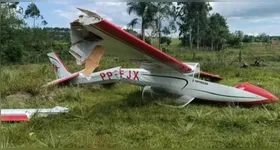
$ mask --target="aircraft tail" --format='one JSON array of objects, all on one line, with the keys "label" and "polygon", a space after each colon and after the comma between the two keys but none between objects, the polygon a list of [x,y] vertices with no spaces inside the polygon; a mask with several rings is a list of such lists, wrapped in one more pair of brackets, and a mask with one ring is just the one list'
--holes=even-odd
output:
[{"label": "aircraft tail", "polygon": [[70,76],[72,74],[69,71],[69,70],[64,64],[57,54],[54,52],[49,53],[47,54],[51,63],[52,64],[54,68],[56,73],[57,73],[58,77],[58,78],[62,78]]}]

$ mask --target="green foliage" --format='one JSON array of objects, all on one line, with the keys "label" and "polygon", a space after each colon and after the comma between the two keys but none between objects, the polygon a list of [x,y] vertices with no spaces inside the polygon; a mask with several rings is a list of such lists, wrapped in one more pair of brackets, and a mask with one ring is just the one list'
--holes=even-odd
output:
[{"label": "green foliage", "polygon": [[213,14],[209,17],[209,26],[206,37],[208,37],[205,39],[210,39],[211,43],[207,42],[207,46],[211,47],[211,50],[215,49],[218,50],[222,49],[226,43],[227,40],[229,36],[229,28],[227,24],[226,20],[224,17],[217,13]]},{"label": "green foliage", "polygon": [[131,2],[127,3],[127,7],[128,5],[127,11],[129,15],[133,13],[134,14],[139,18],[134,18],[129,24],[128,22],[128,26],[133,28],[134,27],[138,24],[142,25],[141,26],[141,32],[142,40],[145,41],[145,29],[147,29],[151,25],[154,20],[154,19],[156,12],[155,10],[157,10],[155,5],[152,4],[152,2]]},{"label": "green foliage", "polygon": [[40,11],[37,7],[35,3],[30,3],[25,11],[25,18],[32,17],[32,18],[36,18],[37,16],[37,18],[41,16]]},{"label": "green foliage", "polygon": [[[207,39],[204,39],[206,32],[208,28],[208,24],[207,17],[212,8],[208,2],[177,2],[180,7],[179,6],[177,11],[178,15],[179,21],[178,23],[180,32],[179,35],[181,39],[183,44],[189,43],[189,45],[192,50],[192,44],[195,42],[197,45],[197,49],[198,49],[200,45],[204,43],[203,41]],[[188,42],[186,42],[186,39],[188,39]]]},{"label": "green foliage", "polygon": [[243,41],[241,42],[246,43],[251,43],[255,41],[255,37],[251,35],[244,35]]},{"label": "green foliage", "polygon": [[240,47],[242,46],[243,36],[244,38],[243,33],[242,31],[235,31],[235,33],[232,33],[229,38],[227,43],[232,47]]},{"label": "green foliage", "polygon": [[[149,37],[145,37],[145,42],[149,44],[151,44],[151,38]],[[143,39],[143,37],[139,34],[137,37],[140,39]]]},{"label": "green foliage", "polygon": [[172,42],[170,37],[168,37],[164,36],[160,38],[160,44],[162,44],[166,43],[168,45],[172,44],[170,43]]},{"label": "green foliage", "polygon": [[124,29],[125,31],[135,36],[138,36],[139,35],[135,30],[131,29]]},{"label": "green foliage", "polygon": [[[26,26],[25,20],[21,19],[21,12],[15,12],[14,9],[16,4],[5,3],[1,3],[1,20],[1,31],[0,44],[1,50],[0,54],[2,59],[1,60],[2,64],[24,64],[35,63],[48,62],[48,59],[45,54],[53,50],[61,52],[61,56],[65,61],[72,58],[68,52],[70,45],[70,41],[69,28],[52,28],[48,27],[44,28],[30,28]],[[28,8],[26,17],[30,17],[36,14],[41,15],[37,9],[34,13],[31,9],[33,6],[32,2]],[[34,4],[34,10],[36,5]]]},{"label": "green foliage", "polygon": [[43,25],[47,25],[47,21],[45,20],[42,19],[44,19],[43,15],[41,15],[40,11],[36,5],[36,4],[32,2],[33,3],[30,3],[25,11],[24,16],[25,20],[27,18],[33,18],[34,23],[33,27],[35,28],[36,27],[35,23],[35,19],[36,20],[40,18],[42,21],[41,24]]},{"label": "green foliage", "polygon": [[0,33],[1,31],[0,41],[1,53],[0,51],[1,58],[4,58],[0,61],[4,64],[11,63],[19,63],[22,61],[22,57],[24,45],[23,41],[22,43],[23,33],[20,27],[24,25],[24,21],[23,20],[18,18],[16,13],[12,13],[14,9],[14,7],[10,7],[9,3],[3,3],[5,4],[0,3],[1,8],[0,12],[1,18],[0,16],[1,20],[0,24],[1,28]]},{"label": "green foliage", "polygon": [[257,40],[260,42],[265,43],[269,43],[270,42],[270,38],[269,35],[265,34],[266,33],[261,33],[257,36]]},{"label": "green foliage", "polygon": [[[143,39],[141,34],[138,34],[135,30],[131,29],[124,29],[124,30],[137,37],[140,39]],[[151,44],[151,38],[149,37],[145,37],[145,42],[149,44]]]}]

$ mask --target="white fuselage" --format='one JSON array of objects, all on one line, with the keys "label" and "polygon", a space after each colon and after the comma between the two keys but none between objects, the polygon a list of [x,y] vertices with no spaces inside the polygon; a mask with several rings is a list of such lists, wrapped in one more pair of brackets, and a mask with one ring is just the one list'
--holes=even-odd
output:
[{"label": "white fuselage", "polygon": [[139,68],[140,69],[122,69],[120,66],[115,68],[109,69],[94,73],[88,78],[81,74],[78,78],[74,79],[72,82],[76,84],[86,84],[84,83],[99,84],[112,83],[120,81],[125,83],[132,84],[140,86],[147,86],[164,90],[164,91],[182,96],[186,95],[200,99],[213,101],[236,102],[249,102],[258,101],[267,99],[263,97],[250,92],[245,91],[237,88],[219,84],[214,83],[202,80],[193,77],[193,73],[186,74],[174,73],[153,73],[147,70]]},{"label": "white fuselage", "polygon": [[214,83],[194,78],[192,73],[190,74],[167,74],[169,73],[155,74],[150,72],[144,69],[121,69],[124,74],[120,73],[122,81],[131,84],[142,86],[150,86],[154,88],[159,88],[169,92],[183,96],[186,95],[200,99],[206,100],[219,101],[223,101],[230,102],[228,101],[237,102],[243,102],[258,101],[267,99],[263,97],[237,88],[219,84]]}]

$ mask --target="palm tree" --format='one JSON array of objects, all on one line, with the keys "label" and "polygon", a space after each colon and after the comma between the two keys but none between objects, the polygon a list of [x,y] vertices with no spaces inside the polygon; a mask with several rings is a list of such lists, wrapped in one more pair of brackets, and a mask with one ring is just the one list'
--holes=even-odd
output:
[{"label": "palm tree", "polygon": [[154,20],[155,15],[157,10],[155,5],[152,4],[152,2],[131,2],[127,3],[127,7],[128,5],[127,11],[129,15],[132,13],[133,13],[138,16],[138,18],[134,18],[128,25],[128,26],[133,28],[138,24],[141,22],[141,30],[142,40],[145,41],[145,29],[147,29],[151,24]]}]

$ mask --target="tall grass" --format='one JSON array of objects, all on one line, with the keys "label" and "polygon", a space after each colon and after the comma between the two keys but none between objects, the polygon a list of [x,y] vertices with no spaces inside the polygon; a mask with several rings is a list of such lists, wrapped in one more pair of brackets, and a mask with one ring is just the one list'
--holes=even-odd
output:
[{"label": "tall grass", "polygon": [[[66,148],[125,147],[160,147],[217,148],[230,148],[234,147],[249,148],[259,147],[268,148],[275,148],[280,146],[280,138],[279,134],[280,122],[279,113],[280,107],[279,103],[249,107],[245,107],[241,105],[215,104],[202,103],[194,101],[182,109],[176,109],[159,105],[153,99],[141,100],[141,90],[136,86],[125,84],[117,84],[111,88],[95,87],[90,85],[75,87],[71,86],[63,87],[42,88],[43,84],[56,78],[51,66],[47,64],[43,65],[13,66],[4,67],[1,79],[5,86],[0,87],[4,99],[2,103],[5,108],[52,107],[56,105],[66,106],[72,109],[70,113],[50,116],[43,118],[34,118],[29,122],[11,124],[5,122],[0,129],[0,148],[14,147],[21,148],[25,147],[40,148],[46,147],[59,148]],[[250,64],[254,62],[257,57],[261,58],[261,62],[269,65],[262,67],[239,68],[238,57],[239,49],[228,49],[220,52],[196,51],[195,60],[200,63],[202,70],[221,75],[225,79],[220,83],[233,86],[245,82],[249,82],[264,88],[279,97],[280,93],[279,88],[280,82],[279,71],[280,64],[276,58],[280,56],[278,52],[279,47],[268,48],[260,46],[251,45],[242,49],[243,60]],[[183,61],[190,61],[192,57],[191,51],[171,44],[167,53]],[[134,67],[138,65],[110,57],[103,57],[99,70],[119,65],[125,67]],[[78,66],[73,62],[65,62],[72,72],[83,69],[83,66]],[[28,97],[24,96],[29,93]]]}]

